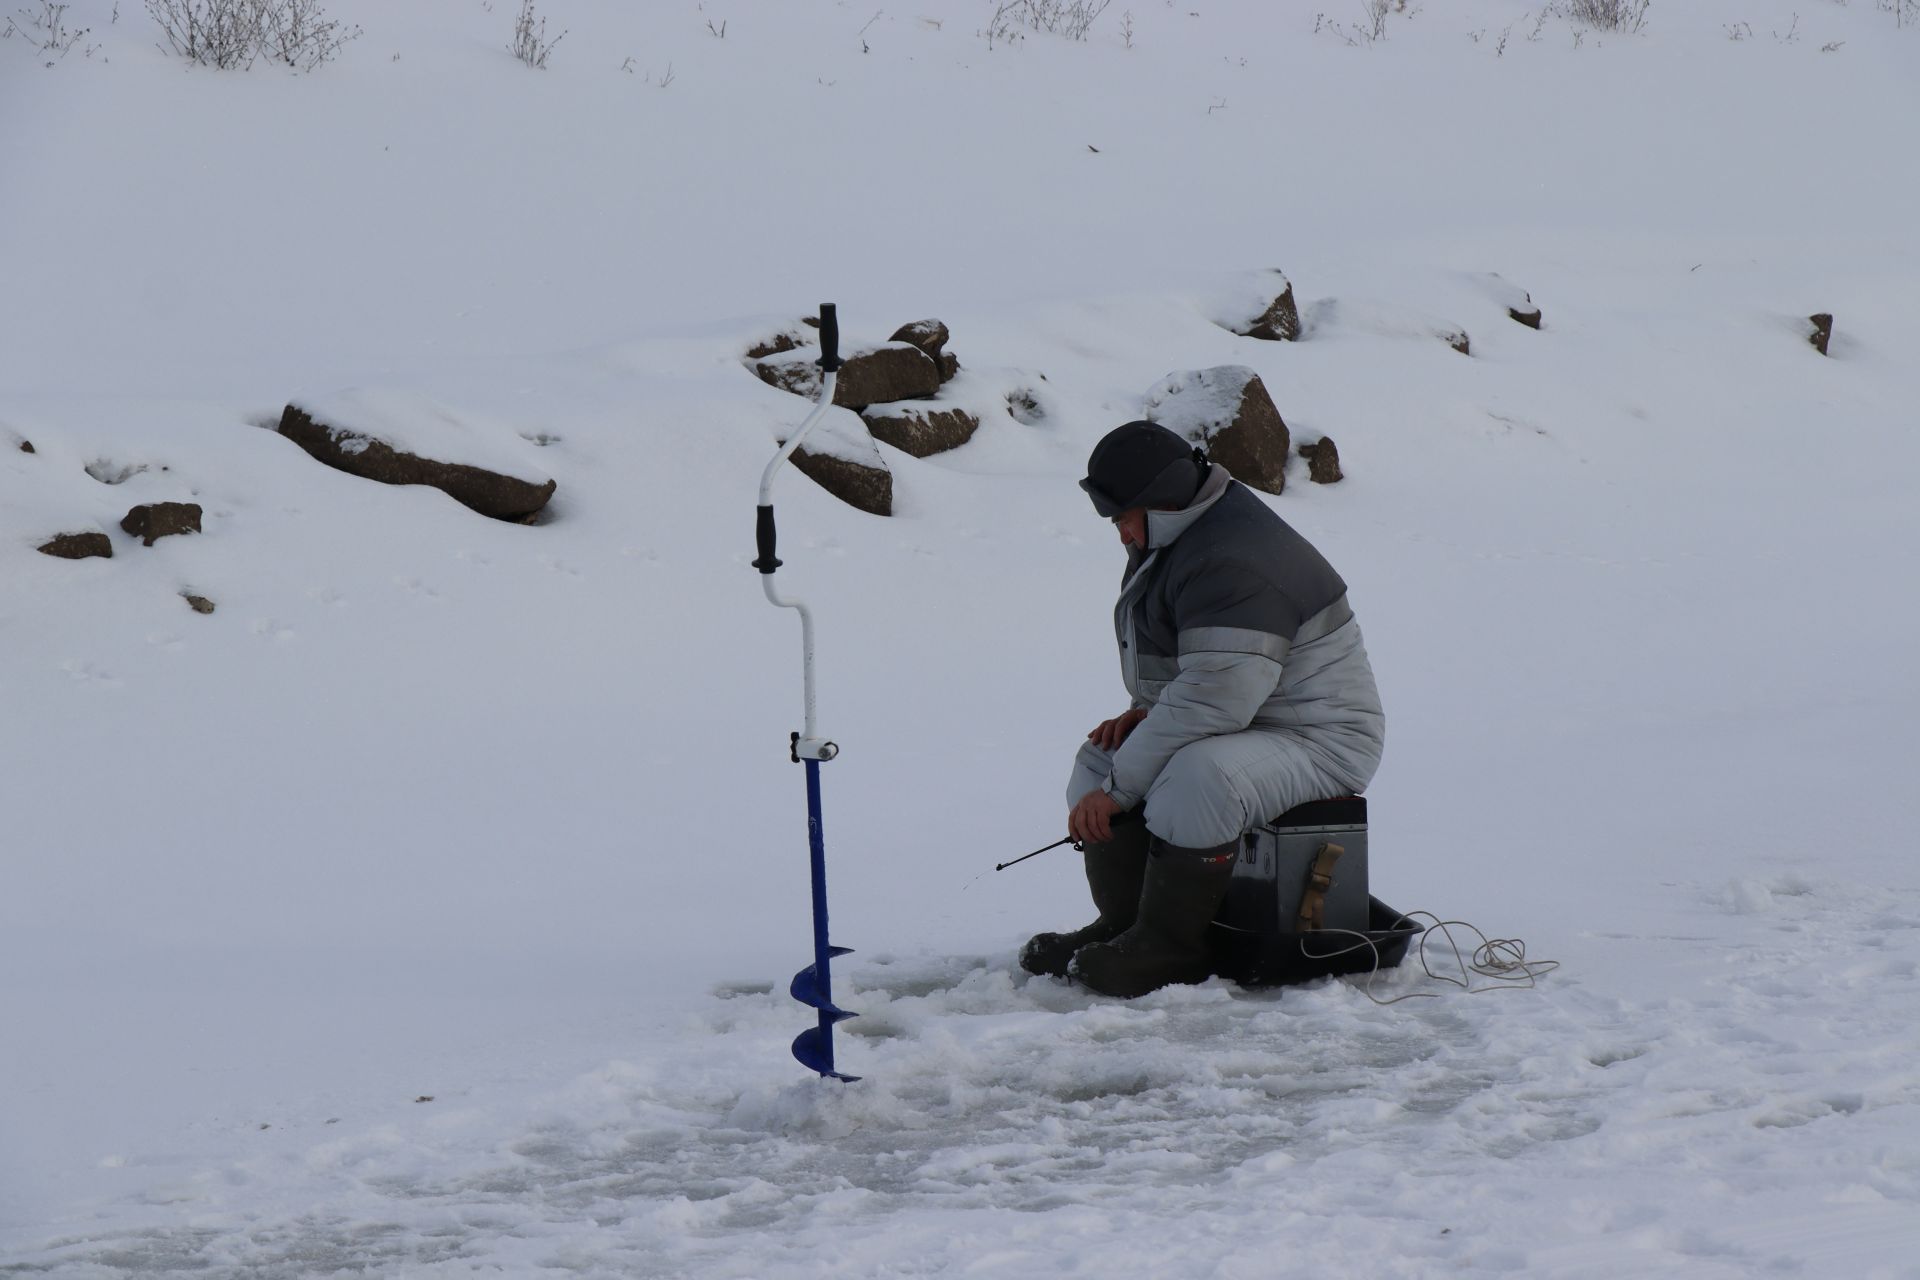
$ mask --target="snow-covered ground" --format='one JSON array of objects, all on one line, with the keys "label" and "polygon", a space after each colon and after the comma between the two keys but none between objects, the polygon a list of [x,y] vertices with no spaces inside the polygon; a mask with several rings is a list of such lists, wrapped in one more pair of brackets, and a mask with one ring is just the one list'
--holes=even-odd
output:
[{"label": "snow-covered ground", "polygon": [[[549,68],[510,59],[511,4],[337,2],[366,33],[313,75],[183,68],[140,5],[74,0],[66,20],[92,34],[63,59],[0,40],[0,850],[0,1274],[76,1276],[1920,1275],[1920,871],[1915,870],[1920,413],[1920,32],[1869,0],[1654,0],[1639,36],[1598,35],[1508,0],[1429,3],[1355,46],[1286,3],[1132,0],[1079,44],[1040,34],[987,47],[988,0],[879,9],[813,0],[549,0]],[[1347,576],[1388,704],[1390,749],[1371,793],[1374,889],[1396,907],[1464,918],[1562,964],[1533,990],[1464,996],[1408,967],[1376,982],[1255,993],[1217,982],[1120,1003],[1017,970],[1018,943],[1087,912],[1072,853],[990,869],[1061,834],[1062,784],[1076,739],[1122,704],[1108,618],[1121,549],[1074,486],[1089,446],[1171,373],[1224,365],[1257,370],[1299,439],[1334,436],[1348,479],[1274,500]],[[818,611],[822,728],[846,748],[823,772],[839,987],[846,1086],[812,1079],[786,1055],[808,1012],[784,993],[809,950],[796,623],[760,595],[749,512],[762,466],[807,406],[750,375],[741,352],[827,299],[856,342],[938,315],[964,367],[948,397],[994,411],[969,445],[923,461],[887,448],[896,516],[863,516],[790,471],[778,487],[784,584]],[[371,405],[559,486],[543,524],[490,522],[431,489],[382,487],[326,468],[265,427],[288,401]],[[1308,329],[1293,345],[1236,338],[1210,319],[1273,266],[1291,275]],[[198,501],[205,532],[142,546],[117,524],[135,502]],[[112,534],[112,560],[41,557],[38,541],[87,526]],[[1804,341],[1812,311],[1838,317],[1830,359]],[[1506,318],[1513,286],[1544,309],[1540,333]],[[1435,321],[1472,335],[1467,358],[1430,335]]]}]

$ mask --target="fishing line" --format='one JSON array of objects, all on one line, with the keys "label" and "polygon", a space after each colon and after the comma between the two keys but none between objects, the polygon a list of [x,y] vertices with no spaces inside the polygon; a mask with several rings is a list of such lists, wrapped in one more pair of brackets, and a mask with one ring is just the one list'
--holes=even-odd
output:
[{"label": "fishing line", "polygon": [[[1461,920],[1444,920],[1429,911],[1404,912],[1397,921],[1414,922],[1421,919],[1431,921],[1418,936],[1418,955],[1426,977],[1458,987],[1467,994],[1482,994],[1493,991],[1534,989],[1538,979],[1560,967],[1558,960],[1528,960],[1524,939],[1491,939],[1475,925]],[[1385,998],[1375,995],[1373,985],[1382,969],[1379,944],[1362,932],[1336,928],[1317,931],[1321,935],[1343,934],[1359,939],[1353,945],[1329,951],[1307,949],[1312,934],[1301,936],[1301,955],[1311,959],[1326,959],[1367,949],[1372,952],[1373,964],[1362,990],[1373,1003],[1384,1006],[1415,998],[1437,998],[1446,993],[1437,991],[1412,991]],[[1429,943],[1437,933],[1451,951],[1457,974],[1436,971],[1429,957]],[[1468,954],[1453,935],[1455,927],[1469,932],[1480,941]]]}]

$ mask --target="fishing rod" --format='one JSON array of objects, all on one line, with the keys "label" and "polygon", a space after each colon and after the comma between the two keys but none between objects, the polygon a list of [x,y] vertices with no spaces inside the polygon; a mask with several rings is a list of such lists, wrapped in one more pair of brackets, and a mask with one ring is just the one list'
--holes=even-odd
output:
[{"label": "fishing rod", "polygon": [[1008,862],[995,865],[994,870],[1001,871],[1063,845],[1071,844],[1077,849],[1081,848],[1081,842],[1070,836]]}]

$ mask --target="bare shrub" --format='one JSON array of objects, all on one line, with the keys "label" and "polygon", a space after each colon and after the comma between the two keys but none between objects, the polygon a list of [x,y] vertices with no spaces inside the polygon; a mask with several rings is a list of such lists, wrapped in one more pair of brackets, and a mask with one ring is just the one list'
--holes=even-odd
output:
[{"label": "bare shrub", "polygon": [[246,69],[261,55],[301,71],[311,71],[335,57],[345,44],[363,34],[359,28],[328,18],[323,0],[144,0],[172,51],[194,62],[219,69]]},{"label": "bare shrub", "polygon": [[995,0],[996,8],[983,34],[991,48],[996,43],[1012,43],[1022,38],[1023,29],[1061,35],[1076,41],[1084,41],[1094,23],[1108,7],[1110,0]]},{"label": "bare shrub", "polygon": [[277,0],[266,5],[263,11],[261,30],[262,49],[269,58],[299,70],[310,71],[337,56],[342,46],[363,34],[361,29],[327,17],[321,0]]},{"label": "bare shrub", "polygon": [[1350,26],[1330,18],[1324,13],[1316,14],[1314,34],[1329,34],[1354,47],[1375,44],[1385,39],[1388,33],[1388,18],[1395,13],[1408,14],[1408,0],[1362,0],[1362,20]]},{"label": "bare shrub", "polygon": [[43,53],[55,54],[62,58],[83,42],[91,28],[75,28],[67,26],[65,14],[70,5],[59,0],[40,0],[37,4],[19,10],[16,16],[8,18],[0,32],[0,38],[10,38],[17,34]]},{"label": "bare shrub", "polygon": [[244,69],[252,65],[260,50],[266,0],[145,0],[146,7],[174,52],[196,63],[220,69]]},{"label": "bare shrub", "polygon": [[516,59],[531,67],[544,69],[551,51],[566,35],[565,29],[551,40],[545,38],[546,20],[536,14],[534,0],[521,0],[513,40],[508,47]]},{"label": "bare shrub", "polygon": [[1651,0],[1563,0],[1567,17],[1598,30],[1630,33],[1637,33],[1644,25]]}]

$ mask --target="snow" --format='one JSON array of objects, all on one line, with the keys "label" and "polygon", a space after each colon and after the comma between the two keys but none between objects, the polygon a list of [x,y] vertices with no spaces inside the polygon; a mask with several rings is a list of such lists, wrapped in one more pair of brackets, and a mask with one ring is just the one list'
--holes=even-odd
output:
[{"label": "snow", "polygon": [[[97,48],[55,62],[0,40],[0,222],[10,229],[0,320],[0,768],[7,792],[6,888],[0,906],[0,1273],[50,1276],[1908,1275],[1920,1246],[1920,962],[1914,562],[1920,184],[1905,155],[1920,42],[1872,5],[1792,6],[1656,0],[1643,36],[1588,34],[1504,0],[1392,15],[1385,41],[1352,48],[1280,4],[1135,5],[1131,50],[1108,14],[1084,45],[1037,35],[987,51],[981,10],[859,12],[822,3],[552,3],[565,38],[543,73],[513,63],[501,5],[335,3],[366,35],[314,75],[190,71],[161,53],[141,8],[75,0]],[[989,870],[1056,837],[1073,744],[1121,700],[1109,623],[1122,550],[1075,487],[1089,447],[1172,369],[1254,370],[1299,438],[1336,437],[1347,479],[1273,500],[1348,579],[1389,708],[1389,753],[1370,795],[1375,891],[1396,907],[1464,918],[1562,964],[1533,990],[1465,995],[1407,966],[1376,982],[1377,1006],[1357,979],[1258,993],[1215,982],[1122,1004],[1017,970],[1017,945],[1089,910],[1071,851]],[[821,729],[844,749],[822,774],[837,962],[842,1086],[808,1077],[786,1046],[810,1021],[785,984],[810,957],[803,785],[785,750],[801,714],[797,623],[762,598],[749,528],[759,474],[807,404],[756,379],[743,352],[826,299],[859,336],[938,315],[965,367],[942,396],[983,415],[969,445],[923,461],[876,444],[897,485],[891,521],[851,511],[790,470],[777,483],[782,585],[817,614]],[[454,419],[558,488],[546,524],[522,527],[328,469],[269,429],[290,398],[378,387],[405,432]],[[1298,344],[1241,339],[1215,323],[1234,290],[1279,266],[1313,325]],[[117,527],[134,503],[197,501],[205,531],[144,547]],[[111,535],[113,560],[55,561],[32,548],[81,527]],[[1812,312],[1836,315],[1830,360],[1805,343]],[[1469,331],[1471,360],[1428,336],[1429,320]],[[1508,319],[1514,289],[1533,295],[1544,331]]]},{"label": "snow", "polygon": [[1146,415],[1191,441],[1206,441],[1219,429],[1236,421],[1249,383],[1258,377],[1257,371],[1245,366],[1222,366],[1209,369],[1175,372],[1155,384],[1147,393],[1143,402]]},{"label": "snow", "polygon": [[1375,300],[1326,298],[1313,301],[1302,312],[1302,334],[1324,340],[1349,332],[1389,338],[1419,338],[1455,344],[1464,336],[1470,339],[1472,335],[1462,325],[1394,303]]},{"label": "snow", "polygon": [[1244,331],[1264,315],[1292,285],[1283,271],[1272,269],[1241,273],[1219,286],[1204,308],[1205,313],[1216,323],[1235,332]]}]

